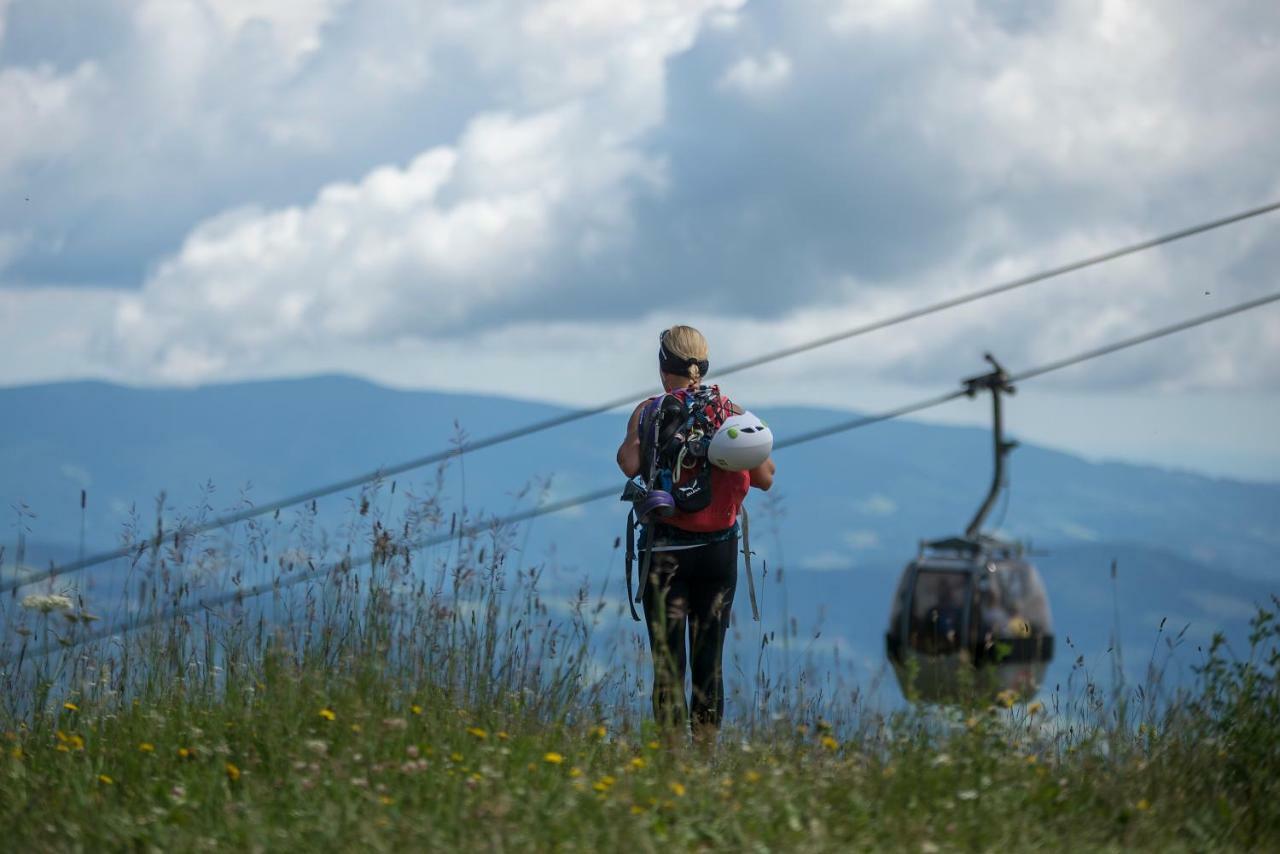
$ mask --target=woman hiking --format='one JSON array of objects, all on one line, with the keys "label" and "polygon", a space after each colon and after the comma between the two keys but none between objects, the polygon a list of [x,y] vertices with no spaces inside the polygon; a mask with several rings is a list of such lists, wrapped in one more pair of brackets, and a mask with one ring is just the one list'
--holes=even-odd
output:
[{"label": "woman hiking", "polygon": [[[745,411],[701,382],[708,369],[708,345],[703,335],[693,327],[676,325],[660,334],[659,372],[665,394],[640,403],[633,412],[617,456],[618,466],[630,478],[650,478],[661,457],[653,448],[670,448],[671,423],[685,417],[677,443],[709,432],[717,433],[708,453],[704,442],[700,456],[684,444],[675,463],[666,462],[667,479],[663,487],[673,494],[657,493],[672,505],[642,519],[641,550],[649,550],[648,561],[641,560],[643,607],[654,668],[652,707],[657,723],[670,733],[683,732],[689,719],[696,742],[714,743],[724,711],[723,652],[737,582],[738,516],[749,488],[770,489],[776,468],[765,447],[757,453],[765,458],[747,470],[726,470],[735,467],[715,451],[722,432],[750,441],[724,422],[730,418],[740,424]],[[687,663],[692,668],[692,699],[687,703],[684,690]],[[761,421],[742,432],[767,432]],[[702,430],[695,426],[690,411],[697,413]]]}]

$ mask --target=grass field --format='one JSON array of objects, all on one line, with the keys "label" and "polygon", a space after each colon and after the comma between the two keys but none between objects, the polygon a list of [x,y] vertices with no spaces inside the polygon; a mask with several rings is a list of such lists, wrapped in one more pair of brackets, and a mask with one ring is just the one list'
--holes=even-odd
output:
[{"label": "grass field", "polygon": [[[74,600],[7,606],[0,720],[0,832],[5,850],[416,850],[443,847],[490,850],[957,850],[1280,849],[1280,631],[1272,611],[1260,611],[1252,626],[1253,649],[1231,652],[1219,643],[1202,652],[1195,689],[1153,702],[1152,686],[1102,688],[1085,677],[1066,695],[1051,694],[1029,705],[980,704],[885,713],[859,705],[855,693],[808,700],[796,686],[769,685],[709,750],[657,733],[644,717],[644,664],[622,656],[603,663],[590,635],[602,605],[583,594],[565,608],[551,608],[537,590],[537,570],[507,566],[502,538],[462,538],[427,571],[377,523],[372,526],[375,558],[364,568],[342,565],[314,584],[275,597],[270,616],[239,606],[219,615],[138,621],[139,630],[95,644],[64,645],[89,617]],[[157,553],[137,573],[159,616],[194,595],[175,569],[193,565],[193,553]],[[261,563],[257,545],[249,537],[243,566]]]}]

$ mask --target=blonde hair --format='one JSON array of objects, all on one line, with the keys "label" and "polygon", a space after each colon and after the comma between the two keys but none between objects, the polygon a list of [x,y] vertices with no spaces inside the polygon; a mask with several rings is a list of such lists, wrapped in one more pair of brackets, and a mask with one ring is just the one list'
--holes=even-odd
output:
[{"label": "blonde hair", "polygon": [[[693,327],[682,325],[674,325],[666,331],[663,342],[667,352],[678,359],[702,361],[708,359],[709,348],[706,339],[700,331]],[[696,385],[702,378],[699,366],[695,364],[688,367],[688,378]]]}]

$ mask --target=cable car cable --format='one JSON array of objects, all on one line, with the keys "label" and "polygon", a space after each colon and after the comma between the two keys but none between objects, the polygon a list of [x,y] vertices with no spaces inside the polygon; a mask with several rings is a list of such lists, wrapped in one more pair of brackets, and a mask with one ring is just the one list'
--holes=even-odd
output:
[{"label": "cable car cable", "polygon": [[[154,535],[144,542],[99,553],[0,584],[0,594],[59,575],[73,574],[96,565],[142,553],[148,548],[158,547],[165,538],[193,536],[413,470],[611,411],[649,396],[652,389],[604,402],[596,406],[572,411],[473,441],[266,503],[219,516],[199,524],[182,526],[170,532]],[[715,376],[722,377],[993,296],[1223,227],[1280,209],[1279,201],[1192,226],[915,309],[728,365],[714,372]]]},{"label": "cable car cable", "polygon": [[[375,554],[369,553],[356,560],[345,558],[283,578],[276,578],[245,588],[213,596],[167,612],[151,615],[127,626],[98,630],[61,645],[64,650],[166,621],[179,619],[232,602],[239,602],[316,578],[342,568],[370,562]],[[1280,291],[1266,296],[1161,328],[1127,339],[1024,371],[1011,377],[1011,381],[1020,381],[1041,375],[1263,306],[1280,300]],[[885,421],[942,404],[968,395],[965,388],[874,415],[861,417],[795,436],[774,445],[776,451]],[[618,487],[610,486],[574,497],[542,505],[463,528],[461,536],[474,536],[493,529],[574,508],[618,495]],[[456,531],[446,535],[436,535],[411,544],[412,551],[446,543],[461,534]],[[26,652],[27,656],[41,656],[50,651],[46,649]]]}]

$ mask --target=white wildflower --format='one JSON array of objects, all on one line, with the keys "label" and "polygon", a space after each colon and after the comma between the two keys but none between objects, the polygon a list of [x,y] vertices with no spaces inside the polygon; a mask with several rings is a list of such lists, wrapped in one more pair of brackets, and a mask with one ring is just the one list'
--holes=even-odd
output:
[{"label": "white wildflower", "polygon": [[74,607],[74,603],[70,597],[58,594],[41,595],[33,594],[23,598],[20,603],[23,608],[39,611],[45,615],[53,611],[68,611]]},{"label": "white wildflower", "polygon": [[968,801],[976,800],[979,796],[978,791],[971,789],[958,791],[956,796],[959,800]]}]

